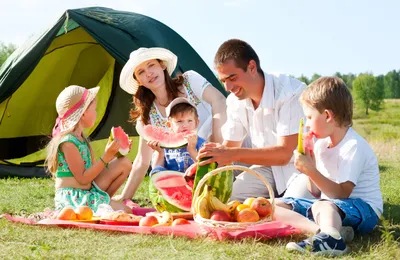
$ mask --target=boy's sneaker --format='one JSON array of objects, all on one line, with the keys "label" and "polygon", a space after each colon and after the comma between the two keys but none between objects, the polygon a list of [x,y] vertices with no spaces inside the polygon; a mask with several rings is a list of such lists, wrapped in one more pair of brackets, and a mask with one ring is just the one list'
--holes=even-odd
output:
[{"label": "boy's sneaker", "polygon": [[298,243],[291,242],[287,244],[286,248],[290,251],[310,252],[316,255],[333,256],[339,256],[344,254],[348,252],[348,248],[341,237],[339,233],[336,229],[332,228],[327,231],[319,233],[315,235],[311,238],[309,238]]}]

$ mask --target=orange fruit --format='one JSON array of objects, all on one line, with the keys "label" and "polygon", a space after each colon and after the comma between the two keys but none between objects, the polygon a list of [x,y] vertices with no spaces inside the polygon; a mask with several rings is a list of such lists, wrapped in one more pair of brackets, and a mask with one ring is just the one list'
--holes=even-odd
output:
[{"label": "orange fruit", "polygon": [[91,208],[87,206],[80,206],[77,211],[76,215],[78,220],[91,220],[93,216],[93,212]]},{"label": "orange fruit", "polygon": [[57,219],[62,220],[76,220],[77,218],[76,214],[73,208],[68,207],[64,207],[59,213],[58,212]]},{"label": "orange fruit", "polygon": [[257,212],[257,211],[254,210],[249,208],[246,208],[239,212],[238,211],[237,220],[239,222],[255,222],[259,221],[260,218]]},{"label": "orange fruit", "polygon": [[235,210],[235,214],[234,215],[236,219],[237,217],[238,213],[243,210],[247,208],[250,208],[250,206],[245,204],[241,204],[237,206]]}]

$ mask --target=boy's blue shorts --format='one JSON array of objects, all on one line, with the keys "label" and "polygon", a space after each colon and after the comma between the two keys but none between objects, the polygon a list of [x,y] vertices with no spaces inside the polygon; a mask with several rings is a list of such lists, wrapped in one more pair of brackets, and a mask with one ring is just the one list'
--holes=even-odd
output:
[{"label": "boy's blue shorts", "polygon": [[[342,220],[342,226],[351,226],[354,230],[360,234],[365,234],[371,232],[377,224],[379,220],[379,218],[375,212],[369,204],[358,198],[351,198],[347,199],[332,199],[328,200],[335,204],[344,214],[344,218]],[[293,211],[294,211],[314,221],[312,214],[311,208],[313,204],[320,200],[316,199],[307,199],[287,197],[288,198],[278,198],[286,204],[292,205]]]}]

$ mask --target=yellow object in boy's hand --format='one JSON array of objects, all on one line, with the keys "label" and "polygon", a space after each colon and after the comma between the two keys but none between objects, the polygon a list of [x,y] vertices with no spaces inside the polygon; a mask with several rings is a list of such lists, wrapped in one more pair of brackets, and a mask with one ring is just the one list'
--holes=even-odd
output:
[{"label": "yellow object in boy's hand", "polygon": [[304,122],[304,118],[301,118],[300,120],[298,136],[298,144],[297,151],[302,154],[304,155],[305,154],[304,150],[303,141],[303,136]]}]

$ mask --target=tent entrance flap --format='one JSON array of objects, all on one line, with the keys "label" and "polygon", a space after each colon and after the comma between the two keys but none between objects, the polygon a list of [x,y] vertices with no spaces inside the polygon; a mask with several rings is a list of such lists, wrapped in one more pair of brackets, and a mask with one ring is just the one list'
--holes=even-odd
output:
[{"label": "tent entrance flap", "polygon": [[82,29],[78,28],[67,34],[62,35],[56,38],[49,47],[49,51],[44,56],[34,70],[17,91],[1,104],[0,108],[3,115],[0,127],[0,148],[0,159],[7,159],[20,158],[40,150],[48,143],[57,114],[55,108],[55,101],[59,93],[66,87],[70,85],[78,85],[90,88],[100,85],[100,90],[98,94],[97,119],[94,127],[90,129],[89,134],[95,129],[106,112],[107,104],[111,94],[115,60],[99,45]]}]

